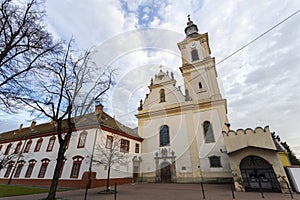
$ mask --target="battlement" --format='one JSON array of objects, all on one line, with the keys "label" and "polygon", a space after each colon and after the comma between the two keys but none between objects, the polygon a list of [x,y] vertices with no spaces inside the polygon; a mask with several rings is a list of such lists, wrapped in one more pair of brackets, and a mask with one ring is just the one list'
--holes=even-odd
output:
[{"label": "battlement", "polygon": [[265,126],[264,128],[260,127],[257,127],[253,130],[252,128],[240,129],[235,130],[237,131],[231,130],[227,131],[229,132],[223,131],[222,132],[224,136],[226,135],[227,136],[242,134],[249,134],[266,133],[270,133],[269,126]]},{"label": "battlement", "polygon": [[276,150],[276,147],[272,138],[271,132],[270,131],[269,126],[265,126],[264,128],[260,127],[256,127],[254,130],[250,128],[233,130],[223,131],[223,135],[226,147],[228,153],[231,153],[247,147],[254,147],[272,150]]}]

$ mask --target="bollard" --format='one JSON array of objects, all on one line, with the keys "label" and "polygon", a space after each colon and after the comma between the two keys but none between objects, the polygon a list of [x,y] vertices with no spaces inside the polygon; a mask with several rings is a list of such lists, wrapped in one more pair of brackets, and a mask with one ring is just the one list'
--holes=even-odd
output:
[{"label": "bollard", "polygon": [[114,197],[114,200],[116,200],[116,195],[117,197],[116,193],[117,195],[117,184],[115,183]]},{"label": "bollard", "polygon": [[232,198],[235,199],[234,188],[234,183],[231,183],[231,186]]},{"label": "bollard", "polygon": [[202,193],[203,197],[204,200],[205,198],[205,194],[203,186],[203,185],[202,181],[200,184],[201,184]]},{"label": "bollard", "polygon": [[289,192],[291,196],[291,199],[294,199],[292,192],[289,185],[287,181],[285,181],[287,185]]},{"label": "bollard", "polygon": [[261,193],[261,197],[264,198],[264,195],[263,190],[261,184],[260,178],[258,178],[259,182],[260,191]]}]

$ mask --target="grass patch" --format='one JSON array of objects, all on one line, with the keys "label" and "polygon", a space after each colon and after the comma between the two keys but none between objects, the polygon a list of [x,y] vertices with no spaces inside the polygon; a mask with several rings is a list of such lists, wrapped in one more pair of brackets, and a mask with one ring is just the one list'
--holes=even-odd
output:
[{"label": "grass patch", "polygon": [[34,194],[43,193],[47,193],[49,190],[49,188],[33,187],[20,186],[14,185],[0,185],[0,197],[5,197],[14,196],[25,195]]}]

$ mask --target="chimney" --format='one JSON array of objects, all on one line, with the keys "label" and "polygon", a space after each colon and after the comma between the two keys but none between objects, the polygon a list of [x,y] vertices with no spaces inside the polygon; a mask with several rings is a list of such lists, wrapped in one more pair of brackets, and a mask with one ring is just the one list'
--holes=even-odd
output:
[{"label": "chimney", "polygon": [[19,126],[19,130],[18,128],[19,132],[23,127],[23,124],[20,124]]},{"label": "chimney", "polygon": [[99,120],[103,111],[103,106],[100,102],[99,104],[96,104],[95,109],[95,115],[96,115],[98,120]]},{"label": "chimney", "polygon": [[36,125],[36,121],[32,121],[31,126],[30,124],[30,128],[34,128]]}]

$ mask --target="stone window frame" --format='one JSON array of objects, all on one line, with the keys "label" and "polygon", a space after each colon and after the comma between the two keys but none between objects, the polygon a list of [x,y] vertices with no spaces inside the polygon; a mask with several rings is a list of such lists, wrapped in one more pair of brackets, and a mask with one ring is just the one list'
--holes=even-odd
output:
[{"label": "stone window frame", "polygon": [[113,144],[114,137],[110,135],[107,135],[106,140],[105,148],[110,149],[112,148]]},{"label": "stone window frame", "polygon": [[159,92],[160,94],[160,103],[165,102],[166,102],[166,100],[165,96],[166,98],[165,91],[162,87],[162,90],[161,88]]},{"label": "stone window frame", "polygon": [[14,161],[10,161],[8,164],[8,166],[4,175],[4,177],[9,177],[9,175],[10,175],[13,168],[15,162]]},{"label": "stone window frame", "polygon": [[23,160],[19,161],[18,160],[18,164],[14,175],[15,178],[19,178],[20,175],[22,171],[25,161]]},{"label": "stone window frame", "polygon": [[[160,126],[159,131],[159,139],[160,141],[159,140],[160,147],[169,146],[170,144],[170,129],[168,125],[164,124],[165,125]],[[166,131],[164,132],[163,133],[163,128],[166,128]]]},{"label": "stone window frame", "polygon": [[140,144],[139,143],[135,143],[135,153],[139,153],[140,151]]},{"label": "stone window frame", "polygon": [[70,174],[70,178],[78,178],[79,175],[82,162],[83,159],[85,159],[81,156],[78,155],[73,157],[73,162],[72,169]]},{"label": "stone window frame", "polygon": [[48,163],[49,165],[50,160],[46,158],[45,158],[41,160],[42,163],[38,174],[38,178],[44,178],[47,171]]},{"label": "stone window frame", "polygon": [[78,148],[84,148],[85,146],[86,141],[87,137],[87,131],[82,131],[79,136],[78,141],[77,149]]},{"label": "stone window frame", "polygon": [[32,159],[30,160],[29,161],[29,165],[28,166],[25,174],[25,178],[30,178],[34,169],[35,165],[37,161],[33,159]]},{"label": "stone window frame", "polygon": [[27,142],[24,149],[23,153],[28,153],[30,149],[32,142],[31,138],[28,142],[27,140]]},{"label": "stone window frame", "polygon": [[192,49],[191,52],[191,60],[192,62],[200,60],[199,58],[199,54],[197,49]]},{"label": "stone window frame", "polygon": [[127,153],[129,152],[130,145],[130,141],[125,139],[121,139],[120,148],[120,152]]},{"label": "stone window frame", "polygon": [[34,151],[35,152],[39,152],[41,148],[43,140],[43,138],[39,138],[36,143],[36,145]]},{"label": "stone window frame", "polygon": [[205,143],[215,143],[214,131],[213,130],[212,123],[209,121],[204,121],[202,125],[203,126],[204,136]]},{"label": "stone window frame", "polygon": [[213,155],[207,158],[209,158],[210,167],[213,168],[218,168],[222,167],[221,158],[220,156]]},{"label": "stone window frame", "polygon": [[6,148],[5,153],[4,151],[4,155],[8,155],[12,146],[12,143],[9,143]]},{"label": "stone window frame", "polygon": [[46,151],[47,152],[51,152],[52,151],[55,144],[56,138],[56,136],[52,136],[49,140],[48,145]]}]

